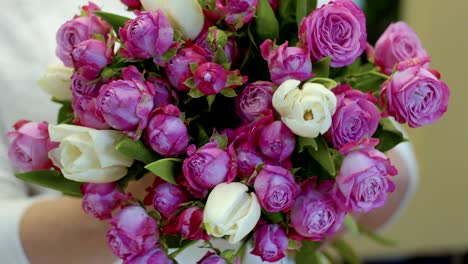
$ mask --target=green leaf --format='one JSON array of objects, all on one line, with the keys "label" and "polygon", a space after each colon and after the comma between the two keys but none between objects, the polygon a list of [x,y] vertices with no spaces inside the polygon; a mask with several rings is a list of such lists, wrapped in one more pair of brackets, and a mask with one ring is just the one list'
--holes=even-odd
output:
[{"label": "green leaf", "polygon": [[317,83],[321,84],[327,88],[329,89],[333,88],[337,86],[337,82],[335,80],[328,78],[315,77],[311,79],[306,82],[313,83]]},{"label": "green leaf", "polygon": [[94,13],[103,19],[112,26],[115,32],[118,33],[119,29],[119,28],[123,28],[125,26],[125,22],[126,22],[132,19],[122,16],[111,13],[100,11],[94,11]]},{"label": "green leaf", "polygon": [[359,231],[360,234],[365,236],[366,237],[379,244],[384,246],[393,247],[397,246],[398,243],[395,241],[384,237],[373,231],[368,229],[361,225],[358,225]]},{"label": "green leaf", "polygon": [[135,141],[127,136],[123,136],[120,140],[116,145],[116,150],[125,155],[131,158],[142,162],[148,164],[160,158],[157,154],[151,151],[145,146],[143,142],[139,140]]},{"label": "green leaf", "polygon": [[186,86],[192,89],[196,89],[195,81],[194,77],[191,77],[187,79],[184,83]]},{"label": "green leaf", "polygon": [[145,169],[145,165],[141,162],[137,161],[132,164],[132,165],[128,170],[127,175],[118,181],[117,182],[121,188],[125,189],[130,181],[133,181],[138,180],[144,176],[144,175],[149,172]]},{"label": "green leaf", "polygon": [[321,244],[320,243],[303,240],[302,243],[303,244],[299,251],[297,253],[295,257],[295,263],[298,264],[320,264],[322,263],[317,253],[319,248]]},{"label": "green leaf", "polygon": [[182,164],[183,160],[182,159],[174,158],[164,158],[166,159],[161,159],[145,166],[145,168],[157,176],[168,182],[174,184],[178,184],[175,180],[175,178],[181,173],[182,169]]},{"label": "green leaf", "polygon": [[352,234],[359,234],[359,228],[356,222],[350,214],[347,214],[345,217],[344,223],[345,225]]},{"label": "green leaf", "polygon": [[190,66],[190,71],[193,73],[191,74],[195,74],[199,66],[199,64],[197,63],[191,63]]},{"label": "green leaf", "polygon": [[190,97],[195,98],[199,98],[204,96],[204,95],[199,89],[194,87],[195,88],[192,88],[188,94]]},{"label": "green leaf", "polygon": [[76,197],[82,197],[82,194],[80,190],[81,182],[74,181],[64,178],[61,172],[52,170],[38,170],[24,173],[15,174],[16,177],[24,181],[59,191],[66,195]]},{"label": "green leaf", "polygon": [[313,63],[312,70],[312,71],[315,75],[315,77],[322,77],[326,78],[329,77],[330,71],[330,65],[332,57],[330,56],[328,57],[326,57],[318,61]]},{"label": "green leaf", "polygon": [[220,91],[220,93],[226,97],[236,97],[237,95],[237,94],[234,89],[230,88],[225,88]]},{"label": "green leaf", "polygon": [[214,102],[216,98],[216,95],[210,95],[206,96],[206,98],[208,106],[208,111],[211,111],[211,107]]},{"label": "green leaf", "polygon": [[259,0],[256,12],[256,30],[261,43],[262,42],[267,39],[272,39],[270,40],[278,39],[279,35],[279,24],[274,12],[267,0]]},{"label": "green leaf", "polygon": [[59,110],[57,117],[57,123],[60,124],[72,124],[73,118],[73,112],[71,102],[63,102],[62,105]]},{"label": "green leaf", "polygon": [[306,149],[304,148],[310,147],[314,150],[317,151],[318,149],[318,145],[315,139],[314,138],[310,138],[298,136],[297,139],[297,143],[296,145],[299,153],[301,153]]},{"label": "green leaf", "polygon": [[308,152],[331,176],[336,176],[337,171],[336,170],[335,165],[330,153],[329,148],[325,139],[323,136],[318,136],[316,140],[318,147],[317,151],[311,148],[307,148]]},{"label": "green leaf", "polygon": [[227,147],[228,143],[228,139],[226,135],[224,134],[219,134],[219,133],[215,131],[212,136],[211,138],[218,144],[218,148],[225,150]]},{"label": "green leaf", "polygon": [[280,44],[288,40],[290,46],[294,46],[297,41],[297,36],[298,28],[296,20],[296,4],[297,0],[279,0],[278,16],[278,20],[280,25],[280,37],[277,43]]},{"label": "green leaf", "polygon": [[389,118],[384,118],[380,120],[378,128],[376,132],[373,136],[379,138],[379,144],[375,148],[381,151],[381,152],[385,152],[393,148],[400,143],[407,141],[400,130],[398,130]]},{"label": "green leaf", "polygon": [[360,264],[362,263],[360,259],[349,244],[343,240],[341,239],[337,239],[333,244],[333,246],[344,259],[347,263],[352,264]]},{"label": "green leaf", "polygon": [[303,18],[308,16],[314,10],[315,10],[317,4],[317,0],[298,0],[296,4],[296,21],[298,26],[299,26]]},{"label": "green leaf", "polygon": [[284,215],[280,212],[275,212],[273,213],[267,212],[264,210],[262,210],[263,215],[265,215],[273,224],[277,224],[283,221],[284,219]]},{"label": "green leaf", "polygon": [[212,62],[222,65],[227,63],[229,62],[226,54],[223,48],[219,44],[218,46],[212,60]]}]

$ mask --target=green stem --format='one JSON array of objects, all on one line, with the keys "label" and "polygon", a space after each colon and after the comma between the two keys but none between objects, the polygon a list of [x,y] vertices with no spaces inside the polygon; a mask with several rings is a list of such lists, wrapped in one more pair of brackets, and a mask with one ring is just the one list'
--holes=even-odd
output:
[{"label": "green stem", "polygon": [[175,251],[170,254],[169,255],[170,258],[174,259],[182,252],[189,247],[193,245],[198,241],[195,240],[193,240],[183,246],[179,248]]},{"label": "green stem", "polygon": [[368,75],[374,75],[387,80],[390,79],[390,76],[376,71],[375,70],[371,70],[373,71],[370,71],[354,74],[347,76],[349,79],[349,77],[353,78],[354,77],[358,77]]},{"label": "green stem", "polygon": [[243,256],[245,252],[247,244],[249,240],[250,239],[245,239],[239,248],[236,252],[233,257],[233,261],[234,259],[242,255]]}]

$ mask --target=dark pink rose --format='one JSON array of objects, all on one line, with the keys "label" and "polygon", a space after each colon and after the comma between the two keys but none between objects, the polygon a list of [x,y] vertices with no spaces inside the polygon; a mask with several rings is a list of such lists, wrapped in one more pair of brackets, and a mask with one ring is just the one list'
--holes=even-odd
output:
[{"label": "dark pink rose", "polygon": [[204,256],[203,258],[198,261],[197,260],[197,264],[228,264],[228,262],[223,258],[221,256],[217,255],[213,252],[207,252]]},{"label": "dark pink rose", "polygon": [[250,177],[254,172],[257,166],[261,164],[266,164],[267,158],[258,151],[253,143],[250,139],[251,135],[246,131],[241,131],[237,136],[234,141],[231,142],[228,148],[228,152],[231,153],[231,156],[236,157],[237,169],[238,175],[241,179],[245,179]]},{"label": "dark pink rose", "polygon": [[135,256],[125,261],[124,260],[124,264],[174,264],[174,261],[169,258],[164,252],[164,251],[157,247],[155,247],[144,254]]},{"label": "dark pink rose", "polygon": [[173,44],[174,32],[168,19],[160,9],[152,12],[137,12],[137,17],[134,19],[125,23],[125,27],[119,30],[119,34],[123,42],[123,47],[121,50],[122,55],[130,59],[143,59],[156,58],[155,62],[157,62],[162,55],[167,52],[172,45]]},{"label": "dark pink rose", "polygon": [[138,71],[135,66],[130,66],[122,70],[122,80],[112,81],[102,86],[96,101],[97,107],[102,114],[106,122],[113,128],[122,131],[135,140],[141,136],[148,123],[150,115],[154,107],[154,94],[155,96],[154,86],[150,83],[145,81],[142,76]]},{"label": "dark pink rose", "polygon": [[310,52],[313,60],[318,60],[330,56],[332,57],[331,64],[332,67],[340,67],[352,64],[362,53],[366,47],[367,36],[366,27],[366,20],[363,12],[352,0],[335,0],[315,10],[307,17],[302,20],[299,29],[299,41],[301,46],[307,48]]},{"label": "dark pink rose", "polygon": [[189,194],[185,188],[178,185],[175,185],[167,182],[161,181],[150,191],[152,198],[151,202],[155,210],[156,210],[160,213],[162,217],[168,219],[176,213],[180,209],[179,206],[184,203],[189,202],[191,199]]},{"label": "dark pink rose", "polygon": [[154,85],[155,94],[154,99],[154,104],[155,108],[159,108],[163,105],[173,104],[177,102],[178,98],[177,92],[173,90],[171,86],[168,81],[164,78],[160,77],[150,77],[149,76],[148,81]]},{"label": "dark pink rose", "polygon": [[279,0],[268,0],[268,1],[270,5],[274,11],[277,11],[279,6]]},{"label": "dark pink rose", "polygon": [[79,71],[74,72],[71,78],[71,88],[73,96],[86,96],[95,97],[99,94],[99,90],[103,83],[101,82],[95,82],[95,72],[91,70],[88,71],[87,68],[83,68]]},{"label": "dark pink rose", "polygon": [[145,138],[147,142],[153,150],[165,157],[177,156],[182,154],[186,151],[189,141],[187,128],[184,123],[180,118],[181,113],[177,107],[173,105],[166,105],[155,110],[152,114],[145,133]]},{"label": "dark pink rose", "polygon": [[109,246],[114,254],[124,260],[131,259],[132,257],[142,255],[154,248],[159,240],[159,231],[157,222],[151,217],[147,213],[141,206],[130,206],[123,209],[110,220],[111,228],[107,234],[107,238]]},{"label": "dark pink rose", "polygon": [[72,98],[72,106],[74,114],[74,118],[73,122],[78,125],[84,126],[97,129],[109,129],[110,127],[106,122],[101,112],[97,109],[96,102],[96,97],[89,96],[83,95],[85,96],[79,95],[74,95]]},{"label": "dark pink rose", "polygon": [[203,209],[197,206],[193,206],[184,210],[178,217],[177,224],[178,230],[183,237],[190,240],[208,240],[211,238],[202,227],[203,225]]},{"label": "dark pink rose", "polygon": [[231,26],[232,28],[237,29],[241,28],[243,25],[247,23],[254,17],[258,3],[258,0],[216,0],[216,9],[222,14],[227,25]]},{"label": "dark pink rose", "polygon": [[252,122],[263,114],[267,114],[272,111],[272,103],[273,87],[273,83],[264,81],[256,81],[256,82],[249,84],[244,88],[242,92],[237,98],[237,113],[240,118],[246,123]]},{"label": "dark pink rose", "polygon": [[291,131],[286,125],[280,121],[275,121],[270,124],[266,125],[261,131],[260,136],[258,140],[258,144],[260,149],[262,153],[270,159],[280,161],[280,162],[286,159],[291,155],[294,150],[295,146],[295,135]]},{"label": "dark pink rose", "polygon": [[227,72],[222,65],[210,62],[207,62],[200,65],[195,72],[194,77],[195,85],[203,94],[208,95],[214,95],[218,93],[226,87],[228,76]]},{"label": "dark pink rose", "polygon": [[7,133],[7,137],[12,139],[8,149],[8,157],[12,164],[21,171],[24,172],[35,170],[51,169],[54,166],[48,156],[48,152],[52,149],[57,147],[59,145],[50,141],[48,130],[48,124],[44,122],[32,122],[24,120],[21,120],[16,122],[14,126],[15,131]]},{"label": "dark pink rose", "polygon": [[377,99],[370,93],[364,93],[358,90],[353,90],[352,87],[346,84],[342,84],[332,89],[332,92],[336,95],[337,101],[337,105],[336,110],[332,117],[332,125],[327,136],[331,137],[333,144],[336,149],[340,149],[345,144],[349,142],[359,142],[365,138],[371,138],[377,129],[380,118],[380,112],[376,105]]},{"label": "dark pink rose", "polygon": [[84,183],[81,187],[81,193],[84,195],[82,199],[82,208],[84,212],[91,216],[101,220],[110,219],[112,216],[112,211],[117,208],[120,204],[119,194],[123,194],[122,193],[119,187],[116,183]]},{"label": "dark pink rose", "polygon": [[391,181],[389,176],[397,175],[397,169],[391,164],[389,159],[381,152],[373,148],[378,142],[378,140],[372,140],[368,142],[360,144],[351,143],[345,146],[343,150],[346,154],[341,167],[339,175],[336,178],[336,189],[335,191],[337,199],[346,211],[362,212],[365,213],[377,208],[384,206],[389,192],[395,191],[395,184]]},{"label": "dark pink rose", "polygon": [[375,63],[381,68],[382,72],[389,75],[392,74],[394,66],[398,63],[416,57],[426,56],[427,54],[423,48],[419,38],[412,28],[404,22],[391,23],[376,43],[374,53],[375,59]]},{"label": "dark pink rose", "polygon": [[140,0],[121,0],[122,3],[126,5],[129,9],[141,9],[142,5]]},{"label": "dark pink rose", "polygon": [[273,262],[279,261],[284,258],[289,242],[288,237],[284,229],[281,225],[277,224],[264,224],[255,230],[253,238],[254,244],[254,248],[250,253],[261,257],[262,261]]},{"label": "dark pink rose", "polygon": [[113,54],[113,50],[108,48],[107,44],[99,40],[93,39],[83,41],[75,46],[71,54],[72,56],[73,64],[75,69],[79,69],[85,67],[90,71],[94,72],[94,76],[89,76],[93,79],[97,78],[102,69],[107,65],[111,63]]},{"label": "dark pink rose", "polygon": [[293,176],[290,171],[278,166],[265,165],[255,178],[254,186],[255,192],[262,207],[268,212],[278,212],[282,211],[285,212],[289,210],[293,204],[300,189],[296,183]]},{"label": "dark pink rose", "polygon": [[263,59],[267,61],[272,82],[277,85],[281,85],[285,80],[293,79],[303,81],[312,77],[312,64],[308,50],[298,47],[288,47],[288,41],[278,47],[277,48],[272,40],[265,40],[260,47]]},{"label": "dark pink rose", "polygon": [[432,123],[440,119],[447,110],[450,95],[450,91],[447,85],[436,77],[431,71],[425,69],[424,66],[428,61],[427,57],[419,59],[418,58],[399,63],[403,65],[392,75],[391,79],[387,81],[382,85],[380,93],[381,99],[381,105],[384,109],[383,116],[393,116],[397,122],[403,123],[407,122],[410,127],[418,127]]},{"label": "dark pink rose", "polygon": [[179,50],[176,56],[171,59],[165,69],[168,79],[173,86],[180,91],[188,91],[191,89],[183,83],[188,79],[193,76],[193,74],[190,69],[190,64],[202,64],[206,62],[205,56],[206,52],[200,47],[194,44],[193,46]]}]

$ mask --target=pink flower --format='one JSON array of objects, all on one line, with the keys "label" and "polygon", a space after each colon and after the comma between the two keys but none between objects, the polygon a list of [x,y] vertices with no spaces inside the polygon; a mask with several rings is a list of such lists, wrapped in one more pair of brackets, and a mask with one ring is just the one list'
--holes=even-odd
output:
[{"label": "pink flower", "polygon": [[[432,123],[440,119],[447,110],[450,95],[450,91],[447,85],[436,77],[431,71],[424,69],[423,65],[427,63],[428,59],[420,59],[417,58],[399,63],[404,66],[399,68],[392,77],[382,85],[380,93],[381,99],[381,105],[384,109],[384,116],[393,116],[397,122],[403,123],[407,122],[410,127],[418,127]],[[415,64],[411,62],[416,60]]]},{"label": "pink flower", "polygon": [[117,208],[120,204],[120,200],[118,196],[121,192],[119,186],[115,183],[84,183],[81,187],[81,193],[84,195],[82,199],[82,208],[84,212],[91,216],[101,220],[110,219],[112,216],[112,211]]},{"label": "pink flower", "polygon": [[[180,186],[166,182],[162,181],[157,181],[154,187],[149,189],[150,191],[148,199],[151,199],[151,203],[155,209],[160,213],[163,218],[168,219],[172,217],[180,208],[178,207],[182,204],[191,201],[190,196],[186,189]],[[146,198],[145,201],[146,204]]]},{"label": "pink flower", "polygon": [[215,253],[210,251],[205,254],[203,258],[198,261],[197,260],[197,264],[228,264],[228,263],[225,259],[220,256],[215,254]]},{"label": "pink flower", "polygon": [[177,94],[172,88],[168,81],[164,78],[160,77],[150,77],[149,76],[148,81],[154,85],[155,94],[154,99],[154,104],[155,108],[159,108],[163,105],[173,104],[177,102],[178,98]]},{"label": "pink flower", "polygon": [[8,133],[6,136],[13,139],[8,149],[8,157],[12,164],[23,172],[35,170],[49,169],[54,166],[48,156],[48,152],[52,149],[57,147],[58,143],[51,143],[48,132],[48,124],[44,122],[32,122],[24,120],[17,121],[14,126],[15,131]]},{"label": "pink flower", "polygon": [[224,17],[226,24],[236,29],[240,28],[247,23],[254,17],[258,3],[258,0],[216,0],[216,8]]},{"label": "pink flower", "polygon": [[[103,35],[107,40],[107,34],[111,31],[111,27],[104,21],[96,15],[95,15],[90,11],[99,10],[99,8],[93,4],[90,4],[91,8],[88,13],[88,16],[84,17],[77,17],[64,23],[59,29],[56,35],[57,48],[56,49],[56,55],[61,59],[65,66],[72,67],[73,63],[71,53],[76,46],[83,41],[93,38],[94,35]],[[90,8],[86,7],[86,11]]]},{"label": "pink flower", "polygon": [[145,134],[145,138],[153,150],[165,157],[177,156],[185,153],[189,140],[187,129],[184,123],[180,118],[181,113],[177,107],[173,105],[166,105],[159,108],[151,115]]},{"label": "pink flower", "polygon": [[301,46],[305,47],[310,51],[311,55],[314,60],[318,60],[332,55],[331,67],[340,67],[352,64],[356,58],[360,56],[365,49],[367,37],[365,16],[361,9],[351,0],[335,0],[315,10],[307,17],[302,20],[299,29],[299,41]]},{"label": "pink flower", "polygon": [[75,46],[71,54],[73,62],[75,69],[86,67],[88,71],[92,71],[95,75],[91,78],[93,79],[97,78],[101,70],[112,61],[113,51],[107,47],[106,43],[99,40],[93,39],[83,41]]},{"label": "pink flower", "polygon": [[234,178],[236,174],[236,168],[235,163],[230,155],[225,151],[217,147],[217,143],[211,142],[196,150],[194,145],[189,146],[187,153],[189,157],[184,160],[182,168],[184,176],[188,183],[190,192],[197,198],[202,198],[206,196],[209,189],[213,188],[220,183],[225,181],[229,178]]},{"label": "pink flower", "polygon": [[135,256],[125,261],[124,264],[174,264],[174,261],[169,258],[164,252],[164,251],[157,247],[155,247],[144,254]]},{"label": "pink flower", "polygon": [[126,22],[125,27],[119,30],[119,34],[124,44],[121,50],[122,55],[130,59],[143,59],[156,58],[155,63],[165,53],[167,52],[173,43],[174,32],[168,19],[160,9],[152,12],[137,12],[137,17],[130,21]]},{"label": "pink flower", "polygon": [[197,206],[193,206],[186,209],[182,212],[178,218],[177,223],[177,229],[184,238],[191,240],[208,240],[211,238],[202,227],[203,219],[203,209]]},{"label": "pink flower", "polygon": [[285,231],[281,225],[277,224],[264,224],[255,230],[253,238],[254,244],[254,248],[250,253],[261,257],[262,261],[273,262],[279,261],[284,258],[289,242],[288,237]]},{"label": "pink flower", "polygon": [[257,197],[262,207],[268,212],[278,212],[282,211],[284,212],[289,211],[294,202],[299,191],[299,186],[297,185],[291,172],[279,166],[265,165],[260,172],[255,178],[254,187]]},{"label": "pink flower", "polygon": [[396,168],[392,166],[389,159],[381,152],[373,148],[378,142],[378,140],[373,140],[369,142],[359,145],[352,143],[345,146],[345,151],[356,149],[347,153],[343,161],[339,174],[336,179],[336,197],[346,211],[364,212],[368,212],[373,209],[382,207],[385,203],[387,198],[387,194],[394,191],[395,186],[388,176],[397,174]]},{"label": "pink flower", "polygon": [[[250,177],[254,172],[258,164],[264,164],[267,162],[267,158],[260,153],[256,148],[256,147],[250,139],[251,135],[249,132],[247,127],[241,127],[241,128],[235,131],[237,137],[230,144],[228,148],[228,152],[236,159],[238,175],[241,179],[245,179]],[[242,128],[247,128],[243,130],[246,130],[242,132]]]},{"label": "pink flower", "polygon": [[123,80],[116,80],[102,86],[96,103],[98,109],[102,114],[105,120],[112,128],[123,131],[135,140],[141,137],[143,131],[147,126],[149,117],[154,107],[154,102],[153,98],[155,94],[153,85],[143,79],[143,77],[138,71],[135,66],[129,66],[122,71]]},{"label": "pink flower", "polygon": [[299,235],[306,239],[316,241],[320,241],[338,231],[344,221],[345,211],[340,208],[339,205],[330,192],[323,186],[315,187],[316,178],[311,178],[302,185],[302,191],[296,199],[290,213],[291,222],[290,224]]},{"label": "pink flower", "polygon": [[258,140],[258,144],[262,153],[270,159],[279,161],[280,162],[285,160],[290,157],[295,147],[295,135],[291,132],[289,128],[280,121],[275,121],[270,124],[266,125],[261,131],[260,136]]},{"label": "pink flower", "polygon": [[278,85],[289,79],[293,79],[301,81],[307,80],[313,76],[312,71],[312,64],[309,52],[303,48],[297,47],[288,47],[288,41],[278,47],[277,48],[272,40],[265,40],[260,47],[263,59],[267,61],[271,77],[272,82]]},{"label": "pink flower", "polygon": [[393,71],[393,67],[398,63],[412,58],[426,56],[427,54],[423,48],[420,40],[416,33],[404,22],[391,23],[376,43],[374,52],[375,62],[381,69],[383,73],[390,75]]},{"label": "pink flower", "polygon": [[79,70],[81,71],[74,72],[71,78],[71,88],[73,96],[90,96],[95,97],[98,95],[100,87],[104,84],[101,82],[93,82],[95,77],[94,72],[86,69]]},{"label": "pink flower", "polygon": [[213,95],[218,93],[225,88],[228,76],[227,72],[224,67],[218,64],[210,62],[207,62],[200,65],[197,69],[194,75],[195,86],[205,95]]},{"label": "pink flower", "polygon": [[101,129],[107,129],[111,127],[106,123],[101,112],[97,109],[96,102],[96,97],[89,96],[83,95],[85,96],[79,95],[74,95],[72,98],[72,107],[74,115],[74,119],[73,122],[78,125],[85,126],[90,128]]},{"label": "pink flower", "polygon": [[258,81],[248,85],[244,88],[242,92],[237,98],[237,112],[239,116],[246,123],[250,123],[263,114],[267,114],[273,110],[272,103],[273,87],[273,83],[264,81]]},{"label": "pink flower", "polygon": [[154,219],[147,215],[146,211],[140,206],[130,206],[123,209],[113,217],[110,223],[111,227],[107,234],[108,243],[113,253],[120,258],[125,260],[130,259],[135,256],[142,255],[154,248],[159,239],[159,231],[157,222]]},{"label": "pink flower", "polygon": [[212,31],[208,30],[204,30],[200,35],[195,41],[195,44],[203,48],[206,52],[205,56],[208,61],[212,61],[213,57],[219,46],[221,46],[223,50],[226,55],[228,62],[233,63],[237,62],[239,55],[239,48],[235,38],[227,37],[225,33],[219,29],[216,29]]},{"label": "pink flower", "polygon": [[346,84],[342,84],[331,90],[336,95],[337,101],[337,107],[335,112],[332,117],[332,126],[328,133],[332,140],[333,144],[336,149],[340,149],[344,145],[349,142],[359,142],[365,138],[371,138],[377,129],[380,118],[380,114],[379,110],[375,104],[377,100],[371,93],[364,93],[358,90],[353,90],[352,87]]},{"label": "pink flower", "polygon": [[207,53],[203,49],[196,45],[179,50],[176,56],[171,59],[165,69],[167,77],[172,85],[180,91],[188,91],[191,89],[183,83],[188,79],[193,76],[193,74],[190,69],[190,64],[201,64],[206,62],[205,54]]},{"label": "pink flower", "polygon": [[121,0],[122,3],[126,5],[129,9],[141,9],[142,5],[140,0]]}]

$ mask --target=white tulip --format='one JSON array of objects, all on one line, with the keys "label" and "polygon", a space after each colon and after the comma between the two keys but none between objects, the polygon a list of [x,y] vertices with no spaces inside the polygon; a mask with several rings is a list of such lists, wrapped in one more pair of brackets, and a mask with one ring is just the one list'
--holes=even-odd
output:
[{"label": "white tulip", "polygon": [[280,85],[273,95],[272,102],[273,106],[280,115],[284,124],[295,134],[303,137],[314,138],[321,134],[327,132],[331,125],[332,121],[332,116],[336,109],[337,100],[334,94],[322,84],[314,83],[305,83],[301,90],[299,87],[301,81],[295,80],[287,80]]},{"label": "white tulip", "polygon": [[200,5],[197,0],[141,0],[142,5],[146,11],[154,11],[159,9],[167,16],[171,23],[174,29],[181,31],[184,38],[187,39],[195,39],[199,35],[202,30],[204,23],[204,18],[203,11]]},{"label": "white tulip", "polygon": [[236,182],[230,183],[221,183],[214,188],[209,195],[204,209],[203,220],[207,233],[215,237],[222,237],[226,235],[230,236],[229,243],[237,243],[253,230],[260,218],[261,208],[255,193],[247,193],[248,187],[242,183]]},{"label": "white tulip", "polygon": [[58,64],[56,65],[48,65],[47,71],[39,81],[38,79],[38,84],[45,92],[49,94],[53,97],[59,100],[63,101],[72,100],[71,83],[71,77],[73,73],[73,69]]},{"label": "white tulip", "polygon": [[49,157],[56,166],[60,168],[65,178],[80,182],[104,183],[117,181],[126,175],[129,167],[133,162],[133,160],[122,154],[115,149],[115,144],[121,137],[123,133],[113,130],[97,130],[85,127],[69,125],[49,125],[49,133],[51,141],[60,142],[59,147],[49,152]]}]

